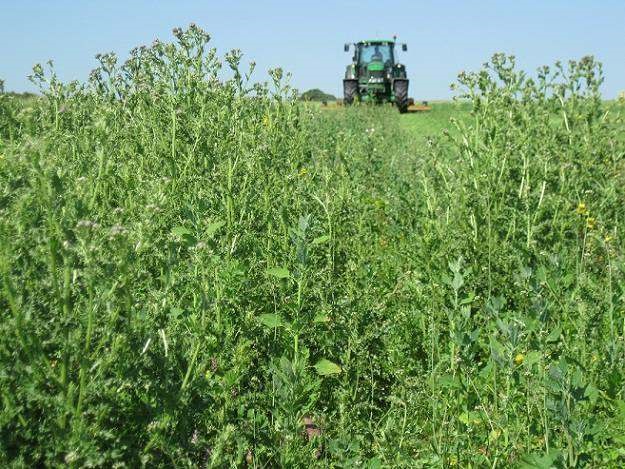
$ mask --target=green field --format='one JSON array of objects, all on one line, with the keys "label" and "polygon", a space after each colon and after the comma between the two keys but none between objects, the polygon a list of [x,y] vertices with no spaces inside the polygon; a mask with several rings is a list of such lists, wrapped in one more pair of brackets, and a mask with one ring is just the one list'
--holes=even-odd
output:
[{"label": "green field", "polygon": [[622,104],[600,99],[601,68],[590,57],[569,64],[564,76],[555,69],[532,81],[514,67],[514,59],[496,54],[486,69],[459,77],[460,103],[434,103],[432,112],[400,115],[391,107],[355,106],[330,112],[298,101],[279,70],[271,71],[266,85],[249,80],[235,51],[223,61],[233,78],[220,80],[218,60],[202,31],[192,26],[173,42],[135,50],[125,65],[106,54],[88,82],[61,84],[52,71],[34,70],[44,96],[26,101],[0,93],[0,464],[4,467],[70,466],[123,467],[623,467],[625,463],[625,267],[625,145]]},{"label": "green field", "polygon": [[417,138],[439,137],[444,130],[454,131],[454,127],[450,123],[450,119],[454,118],[463,121],[470,119],[470,113],[471,107],[469,102],[438,102],[431,105],[432,109],[430,111],[409,113],[401,117],[400,123],[401,127]]}]

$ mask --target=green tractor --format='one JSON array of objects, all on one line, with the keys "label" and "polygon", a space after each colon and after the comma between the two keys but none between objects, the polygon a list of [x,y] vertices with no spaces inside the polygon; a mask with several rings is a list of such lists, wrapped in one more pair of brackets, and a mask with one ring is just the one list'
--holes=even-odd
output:
[{"label": "green tractor", "polygon": [[[350,51],[350,45],[353,45],[354,51],[352,64],[348,65],[343,82],[344,100],[344,105],[350,105],[357,101],[369,101],[379,103],[394,103],[402,114],[406,112],[409,104],[408,91],[409,82],[404,65],[397,62],[395,57],[397,41],[395,37],[391,40],[373,40],[363,41],[352,44],[345,44],[345,52]],[[402,51],[407,51],[407,44],[401,44]]]}]

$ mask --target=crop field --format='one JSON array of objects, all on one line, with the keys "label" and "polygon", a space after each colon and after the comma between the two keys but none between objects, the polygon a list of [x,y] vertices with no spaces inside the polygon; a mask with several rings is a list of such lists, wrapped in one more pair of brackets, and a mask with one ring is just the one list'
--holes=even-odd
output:
[{"label": "crop field", "polygon": [[32,79],[41,86],[42,97],[25,101],[0,93],[0,466],[5,467],[533,467],[625,467],[625,105],[601,99],[601,65],[588,57],[526,74],[516,68],[513,57],[496,54],[483,69],[458,76],[458,102],[434,103],[431,112],[400,115],[394,108],[357,105],[328,112],[298,101],[281,70],[253,74],[235,49],[220,60],[202,29],[176,30],[173,42],[135,49],[125,64],[106,53],[86,83],[62,83],[48,67],[35,66]]}]

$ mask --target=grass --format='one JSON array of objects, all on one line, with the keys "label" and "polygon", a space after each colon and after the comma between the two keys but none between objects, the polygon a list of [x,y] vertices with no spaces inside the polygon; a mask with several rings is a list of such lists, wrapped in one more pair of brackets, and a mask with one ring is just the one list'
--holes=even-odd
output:
[{"label": "grass", "polygon": [[[430,103],[431,110],[409,112],[402,117],[399,123],[401,128],[407,131],[409,135],[421,140],[440,136],[445,131],[454,131],[454,127],[449,124],[451,119],[467,120],[470,116],[471,105],[467,102],[439,101],[434,103]],[[345,108],[341,105],[337,105],[333,102],[324,107],[319,103],[308,103],[309,106],[320,109],[324,111],[340,111]]]},{"label": "grass", "polygon": [[470,104],[465,102],[437,102],[431,104],[431,111],[410,113],[402,117],[401,122],[401,126],[407,131],[422,138],[435,137],[440,136],[443,131],[453,129],[450,125],[450,119],[468,119],[470,112]]},{"label": "grass", "polygon": [[471,105],[436,105],[431,113],[400,116],[394,109],[359,106],[331,113],[299,103],[277,69],[270,72],[267,84],[254,84],[235,50],[224,57],[231,79],[219,81],[221,65],[204,32],[194,27],[174,31],[175,41],[134,50],[125,65],[106,54],[87,83],[60,83],[51,72],[35,67],[33,79],[40,84],[45,97],[23,104],[17,98],[0,94],[0,461],[3,466],[362,467],[622,467],[625,424],[625,349],[623,220],[624,174],[623,108],[600,100],[601,69],[591,58],[572,63],[558,75],[546,70],[533,82],[514,68],[514,59],[496,54],[486,69],[460,77],[459,88]]}]

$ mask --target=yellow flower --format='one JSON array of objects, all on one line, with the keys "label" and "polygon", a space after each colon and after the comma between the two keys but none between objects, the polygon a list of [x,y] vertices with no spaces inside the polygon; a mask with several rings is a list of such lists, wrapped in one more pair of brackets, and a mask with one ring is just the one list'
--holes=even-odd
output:
[{"label": "yellow flower", "polygon": [[268,127],[270,124],[270,119],[268,115],[266,113],[263,117],[262,122],[265,127]]},{"label": "yellow flower", "polygon": [[309,171],[305,168],[302,168],[299,172],[299,176],[301,177],[305,176],[308,172]]},{"label": "yellow flower", "polygon": [[519,366],[522,364],[523,364],[525,357],[522,353],[518,353],[515,357],[514,359],[514,363],[518,366]]},{"label": "yellow flower", "polygon": [[589,217],[586,220],[586,225],[589,230],[591,230],[595,228],[596,226],[596,222],[595,218]]},{"label": "yellow flower", "polygon": [[577,214],[582,215],[588,215],[588,213],[589,213],[585,203],[581,202],[580,202],[577,207],[576,210]]},{"label": "yellow flower", "polygon": [[610,235],[606,235],[604,239],[604,240],[606,243],[610,243],[613,239],[614,238]]}]

